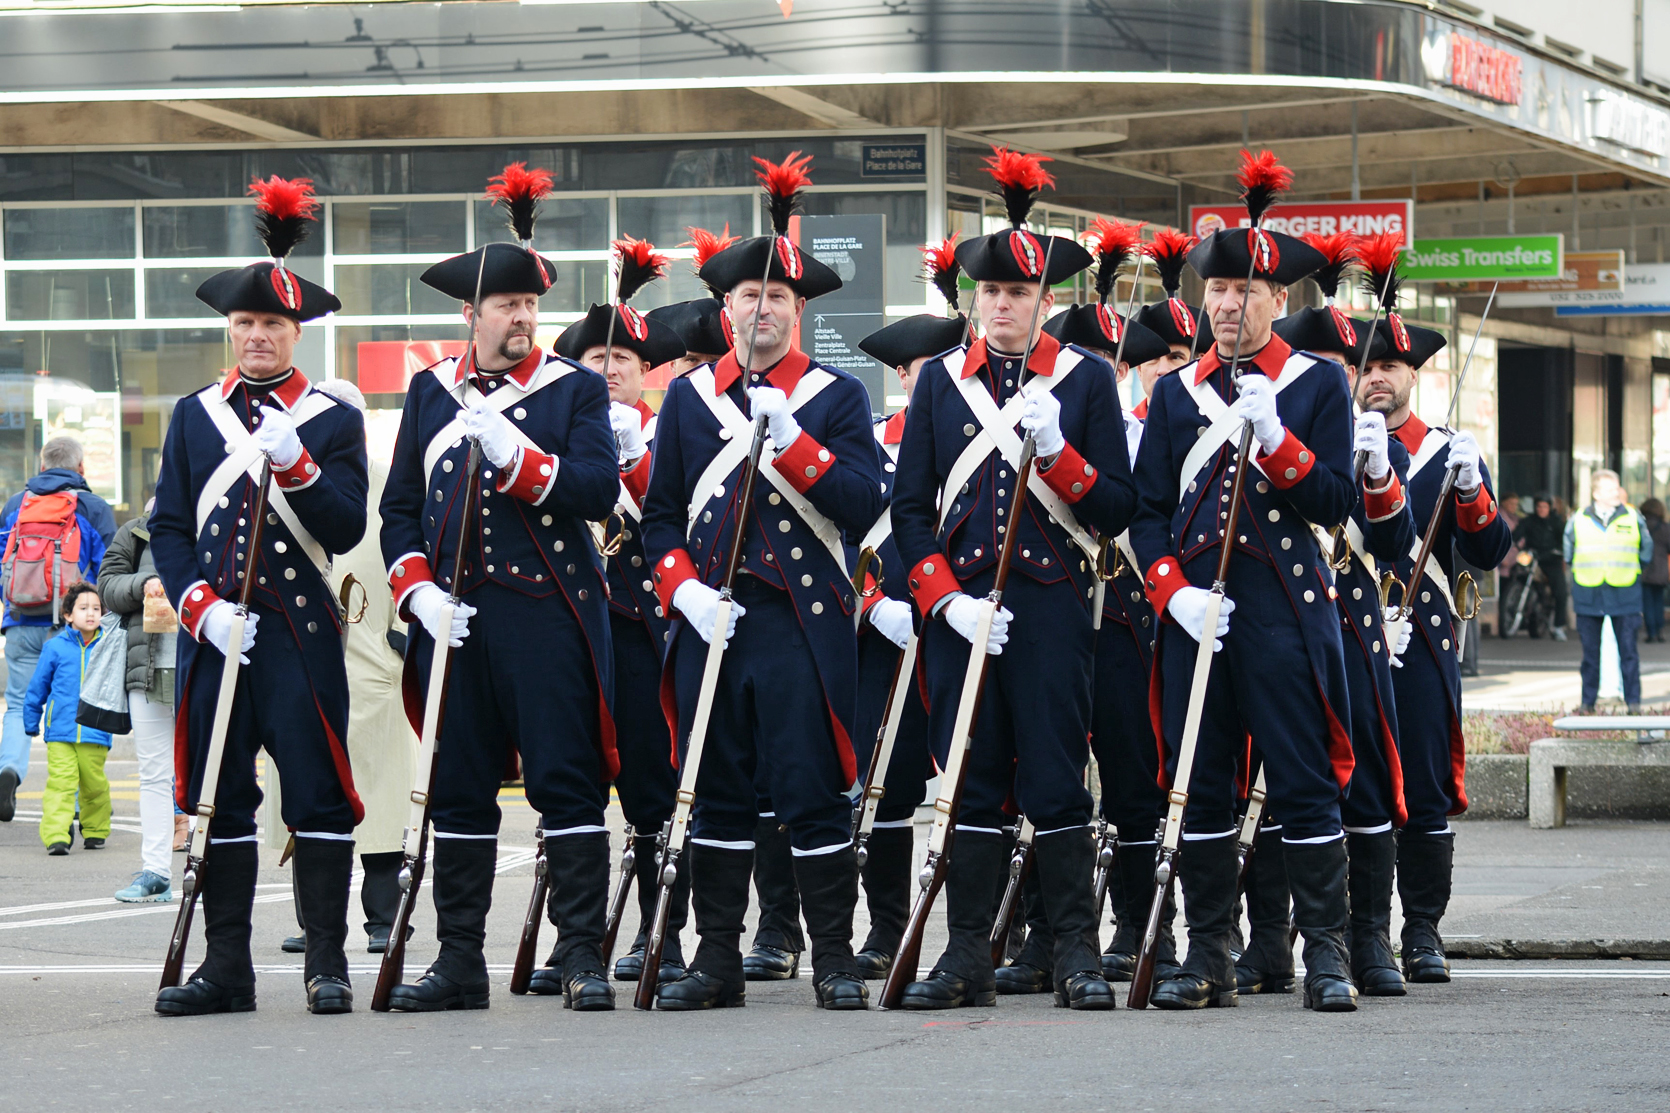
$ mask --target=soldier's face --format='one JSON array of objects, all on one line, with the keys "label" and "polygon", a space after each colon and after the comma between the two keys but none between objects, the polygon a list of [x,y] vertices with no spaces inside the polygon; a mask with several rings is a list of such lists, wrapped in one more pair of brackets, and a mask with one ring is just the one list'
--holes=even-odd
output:
[{"label": "soldier's face", "polygon": [[[522,361],[533,351],[538,319],[538,296],[531,293],[490,295],[482,299],[476,329],[475,349],[479,365],[486,370],[505,370]],[[466,303],[463,308],[466,323],[472,319],[471,306]]]},{"label": "soldier's face", "polygon": [[1055,302],[1054,291],[1043,292],[1043,306],[1037,307],[1042,283],[980,281],[976,290],[976,305],[988,343],[1000,351],[1018,354],[1024,352],[1033,338],[1029,331],[1035,318],[1041,328]]},{"label": "soldier's face", "polygon": [[1389,425],[1402,424],[1396,420],[1407,412],[1415,378],[1415,369],[1401,359],[1371,360],[1354,386],[1354,397],[1360,412],[1379,412],[1387,417]]},{"label": "soldier's face", "polygon": [[1261,349],[1270,339],[1272,322],[1284,311],[1287,300],[1287,289],[1261,279],[1253,279],[1250,284],[1245,279],[1211,278],[1206,281],[1204,301],[1220,354],[1230,358],[1235,352],[1239,338],[1242,355],[1251,354]]},{"label": "soldier's face", "polygon": [[1171,345],[1167,354],[1137,366],[1136,371],[1142,386],[1145,397],[1152,397],[1158,379],[1173,372],[1191,360],[1190,348],[1180,345]]},{"label": "soldier's face", "polygon": [[786,283],[771,281],[764,284],[764,296],[761,298],[761,282],[750,280],[739,284],[726,295],[725,303],[736,329],[735,349],[741,357],[748,354],[746,331],[758,312],[753,351],[755,366],[767,366],[781,358],[792,342],[793,330],[805,305],[805,299],[800,297]]},{"label": "soldier's face", "polygon": [[229,315],[228,326],[229,340],[237,366],[251,378],[262,379],[281,374],[292,366],[293,352],[302,330],[298,321],[282,315],[239,311]]},{"label": "soldier's face", "polygon": [[699,353],[688,353],[671,361],[672,377],[680,377],[704,364],[716,362],[722,356]]},{"label": "soldier's face", "polygon": [[[644,378],[651,365],[629,350],[618,347],[608,350],[601,344],[587,350],[581,360],[584,365],[604,375],[608,384],[611,401],[631,405],[637,404],[641,396]],[[606,353],[610,357],[607,367],[604,362]]]}]

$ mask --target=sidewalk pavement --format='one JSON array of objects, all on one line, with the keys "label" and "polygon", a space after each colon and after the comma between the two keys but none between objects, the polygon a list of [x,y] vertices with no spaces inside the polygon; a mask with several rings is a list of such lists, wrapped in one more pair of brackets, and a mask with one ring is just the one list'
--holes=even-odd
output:
[{"label": "sidewalk pavement", "polygon": [[[1505,640],[1490,634],[1479,639],[1479,676],[1463,678],[1463,703],[1468,711],[1549,711],[1575,708],[1581,700],[1580,664],[1583,650],[1575,632],[1564,643],[1547,638],[1532,639],[1524,633]],[[1670,702],[1670,644],[1640,644],[1643,703]]]}]

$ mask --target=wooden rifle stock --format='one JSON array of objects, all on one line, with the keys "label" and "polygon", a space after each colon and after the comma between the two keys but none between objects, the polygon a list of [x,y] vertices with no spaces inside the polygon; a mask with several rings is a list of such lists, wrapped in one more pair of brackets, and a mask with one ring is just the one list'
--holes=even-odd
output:
[{"label": "wooden rifle stock", "polygon": [[549,870],[542,827],[536,825],[535,882],[523,924],[509,985],[512,995],[525,995],[529,989],[546,899],[549,889]]},{"label": "wooden rifle stock", "polygon": [[230,652],[225,654],[204,773],[182,881],[182,900],[165,958],[159,989],[179,986],[183,977],[183,963],[196,908],[206,879],[205,860],[226,741],[241,663],[242,641],[261,555],[261,548],[268,507],[272,468],[271,458],[264,458],[253,507],[247,575],[243,576],[229,637]]}]

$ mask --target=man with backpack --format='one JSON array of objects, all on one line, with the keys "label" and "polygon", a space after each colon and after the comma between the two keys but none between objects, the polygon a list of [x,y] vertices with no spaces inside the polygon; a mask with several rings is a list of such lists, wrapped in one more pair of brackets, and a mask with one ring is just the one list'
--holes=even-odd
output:
[{"label": "man with backpack", "polygon": [[61,602],[68,588],[79,581],[95,582],[102,557],[117,528],[110,504],[91,491],[84,476],[84,447],[74,437],[63,435],[48,439],[40,453],[40,472],[0,510],[0,592],[7,672],[6,707],[0,741],[0,823],[13,819],[17,787],[28,772],[30,741],[24,730],[24,699],[43,646],[68,619]]}]

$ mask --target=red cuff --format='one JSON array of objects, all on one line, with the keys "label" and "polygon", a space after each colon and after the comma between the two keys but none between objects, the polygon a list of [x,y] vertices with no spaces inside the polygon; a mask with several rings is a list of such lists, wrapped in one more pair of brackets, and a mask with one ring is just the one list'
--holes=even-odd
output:
[{"label": "red cuff", "polygon": [[786,448],[778,452],[772,465],[798,492],[803,493],[810,489],[835,462],[834,454],[820,444],[804,431]]},{"label": "red cuff", "polygon": [[622,483],[640,508],[646,495],[649,479],[651,454],[647,452],[619,473]]},{"label": "red cuff", "polygon": [[1284,429],[1284,439],[1274,453],[1264,454],[1261,450],[1255,460],[1277,490],[1286,490],[1304,479],[1314,465],[1315,457],[1291,431]]},{"label": "red cuff", "polygon": [[[866,572],[864,583],[864,590],[859,593],[859,607],[861,615],[867,614],[872,607],[888,598],[885,592],[880,590],[873,575]],[[870,594],[865,594],[866,590]]]},{"label": "red cuff", "polygon": [[1401,511],[1406,503],[1401,482],[1394,471],[1388,470],[1385,486],[1377,490],[1370,487],[1371,481],[1365,472],[1363,494],[1365,515],[1370,522],[1375,523],[1386,521]]},{"label": "red cuff", "polygon": [[1086,462],[1071,444],[1066,444],[1048,468],[1039,470],[1038,474],[1050,488],[1068,504],[1073,504],[1085,497],[1097,480],[1098,474],[1095,468]]},{"label": "red cuff", "polygon": [[688,579],[699,578],[699,573],[687,550],[680,548],[670,552],[658,562],[653,576],[655,591],[662,604],[663,612],[670,616],[674,610],[672,598],[677,588]]},{"label": "red cuff", "polygon": [[553,485],[559,464],[556,456],[525,448],[519,448],[516,458],[509,468],[502,469],[496,489],[517,499],[536,505],[541,504]]},{"label": "red cuff", "polygon": [[402,556],[391,566],[389,581],[394,597],[397,614],[408,622],[415,618],[405,608],[406,601],[413,590],[425,583],[435,583],[428,559],[422,554],[414,552]]},{"label": "red cuff", "polygon": [[1479,532],[1488,527],[1497,517],[1497,504],[1491,492],[1481,483],[1472,500],[1464,500],[1460,492],[1456,492],[1456,520],[1460,528],[1467,532]]},{"label": "red cuff", "polygon": [[194,640],[201,641],[200,630],[204,617],[215,603],[223,601],[203,580],[192,585],[182,594],[178,611],[180,624]]},{"label": "red cuff", "polygon": [[922,560],[911,572],[908,578],[908,585],[916,599],[920,612],[925,616],[931,616],[936,605],[948,595],[961,591],[961,584],[951,570],[949,559],[942,554],[936,553]]},{"label": "red cuff", "polygon": [[288,493],[306,489],[320,478],[320,470],[304,445],[301,455],[289,468],[280,469],[275,466],[272,474],[273,480],[281,491]]},{"label": "red cuff", "polygon": [[1156,614],[1163,617],[1169,600],[1178,590],[1191,585],[1181,570],[1180,561],[1172,556],[1165,556],[1156,561],[1149,569],[1144,581],[1147,596]]}]

